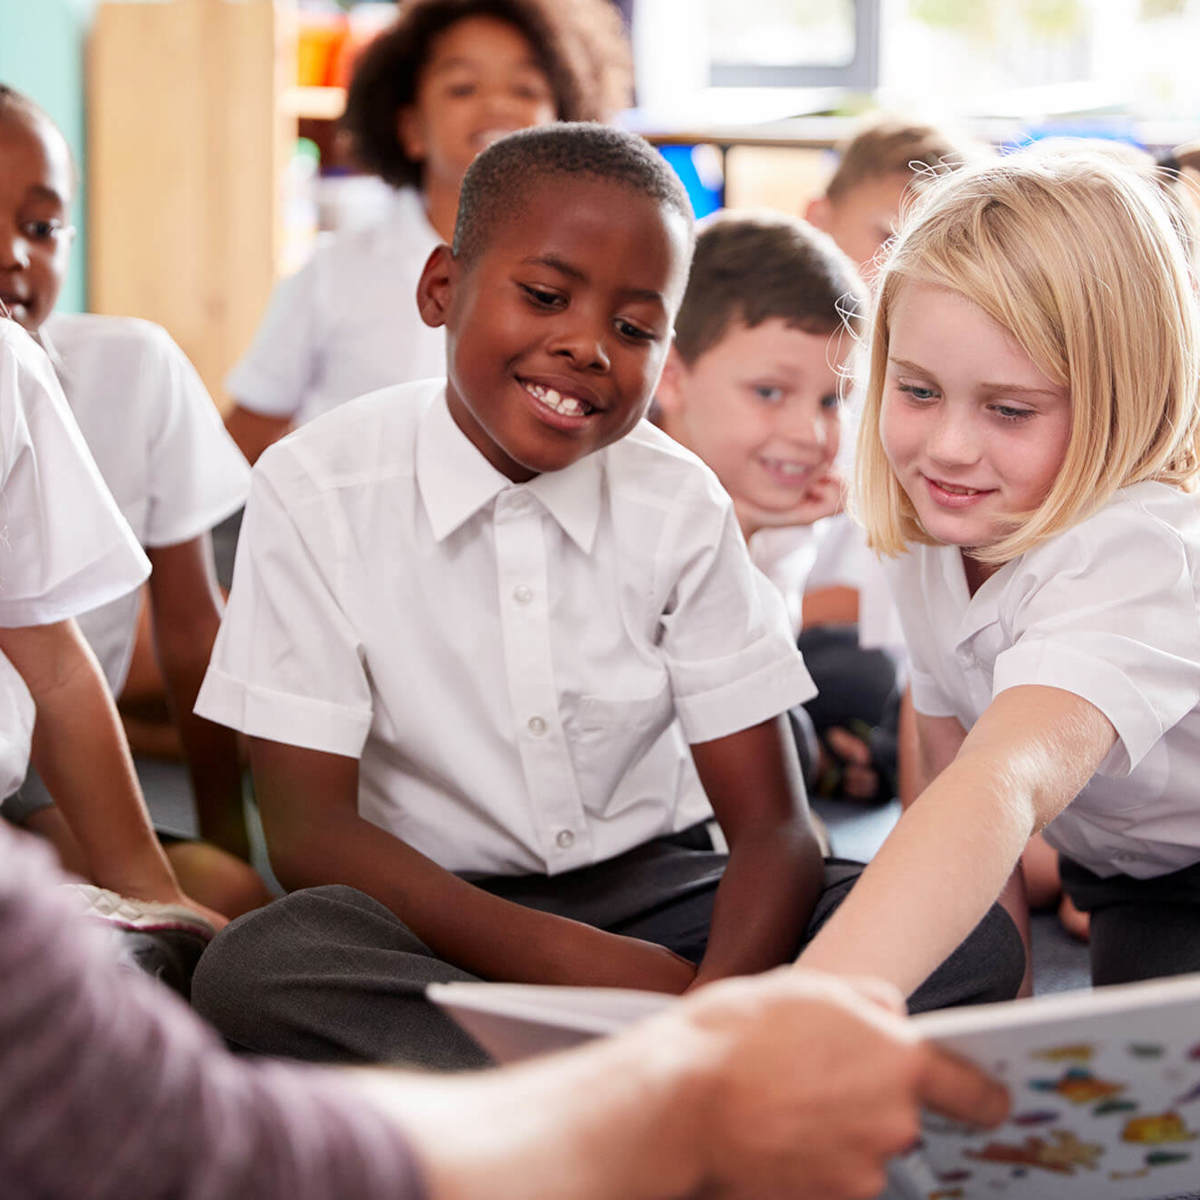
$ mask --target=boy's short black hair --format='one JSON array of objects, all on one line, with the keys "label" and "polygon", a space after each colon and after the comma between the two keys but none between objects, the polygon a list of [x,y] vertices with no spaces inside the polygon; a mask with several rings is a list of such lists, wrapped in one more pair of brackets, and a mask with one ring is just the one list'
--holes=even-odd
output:
[{"label": "boy's short black hair", "polygon": [[493,17],[514,27],[528,40],[551,86],[558,119],[569,121],[603,120],[629,104],[632,73],[629,48],[618,13],[609,0],[407,0],[401,3],[397,21],[370,43],[359,60],[350,83],[342,128],[349,134],[356,159],[393,186],[420,184],[421,164],[408,157],[398,137],[398,111],[414,102],[421,68],[428,61],[433,40],[456,22],[470,17]]},{"label": "boy's short black hair", "polygon": [[[462,185],[452,248],[456,259],[469,265],[488,242],[498,219],[508,219],[520,211],[527,196],[552,176],[567,176],[611,182],[652,198],[683,216],[690,234],[695,220],[689,199],[676,174],[658,152],[639,136],[597,123],[561,123],[519,131],[502,138],[479,155],[468,169]],[[620,221],[623,214],[614,211],[613,221]]]},{"label": "boy's short black hair", "polygon": [[44,108],[26,94],[6,84],[0,83],[0,119],[15,117],[34,124],[41,123],[53,130],[66,148],[70,169],[72,189],[78,189],[79,174],[73,151],[62,132]]},{"label": "boy's short black hair", "polygon": [[708,220],[698,232],[688,285],[676,320],[675,347],[688,365],[721,340],[735,320],[752,327],[775,317],[808,333],[831,333],[844,323],[857,323],[866,307],[866,291],[852,262],[828,236],[799,219],[772,212],[729,211]]},{"label": "boy's short black hair", "polygon": [[50,119],[43,109],[26,94],[6,84],[0,83],[0,114],[11,112],[18,112],[23,115],[49,121]]}]

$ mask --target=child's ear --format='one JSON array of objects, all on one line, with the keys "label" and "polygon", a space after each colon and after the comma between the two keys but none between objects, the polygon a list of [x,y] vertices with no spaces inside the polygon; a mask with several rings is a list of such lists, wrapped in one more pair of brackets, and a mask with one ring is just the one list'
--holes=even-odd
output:
[{"label": "child's ear", "polygon": [[673,340],[669,347],[656,393],[656,399],[660,410],[667,416],[673,418],[678,417],[684,406],[684,385],[686,377],[687,367]]},{"label": "child's ear", "polygon": [[419,280],[416,296],[419,313],[425,324],[435,329],[446,324],[459,271],[459,265],[455,259],[449,246],[443,243],[434,249],[427,260]]},{"label": "child's ear", "polygon": [[803,218],[816,228],[824,232],[828,232],[831,214],[831,206],[828,197],[822,194],[809,200],[804,211]]}]

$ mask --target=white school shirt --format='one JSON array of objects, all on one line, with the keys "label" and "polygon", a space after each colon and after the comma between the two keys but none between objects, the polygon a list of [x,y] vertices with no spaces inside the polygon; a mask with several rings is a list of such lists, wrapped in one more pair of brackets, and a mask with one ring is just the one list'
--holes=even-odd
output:
[{"label": "white school shirt", "polygon": [[418,190],[407,186],[396,191],[393,203],[379,223],[331,236],[320,244],[303,269],[278,284],[249,349],[226,379],[226,389],[242,407],[264,415],[290,418],[299,425],[359,395],[393,384],[444,375],[446,368],[444,332],[424,325],[417,310],[416,287],[426,261],[441,239],[429,223]]},{"label": "white school shirt", "polygon": [[874,555],[866,548],[864,531],[845,514],[839,513],[810,525],[760,529],[749,538],[751,561],[781,590],[795,634],[799,635],[803,624],[803,603],[805,592],[840,585],[858,590],[860,598],[859,641],[864,648],[902,649],[903,641],[892,632],[899,626],[888,590]]},{"label": "white school shirt", "polygon": [[1156,877],[1200,860],[1200,498],[1148,481],[1122,490],[1096,514],[1002,567],[970,598],[958,549],[916,545],[886,566],[911,653],[913,698],[917,711],[936,717],[956,717],[968,731],[997,694],[1009,688],[1028,684],[1060,688],[1088,700],[1112,722],[1119,740],[1084,790],[1044,832],[1048,843],[1100,876]]},{"label": "white school shirt", "polygon": [[[105,487],[69,411],[49,360],[16,323],[0,318],[0,626],[7,628],[56,623],[137,589],[149,572],[148,562]],[[25,685],[9,662],[0,655],[0,797],[9,795],[25,777],[35,708]]]},{"label": "white school shirt", "polygon": [[[87,314],[57,314],[42,326],[42,341],[54,363],[73,414],[105,482],[143,548],[171,546],[203,535],[244,504],[249,485],[249,465],[223,427],[219,414],[192,364],[163,328],[143,320]],[[98,657],[111,690],[118,695],[125,683],[135,639],[139,599],[136,590],[79,617],[80,627]]]},{"label": "white school shirt", "polygon": [[628,437],[559,471],[517,486],[492,467],[456,426],[447,409],[443,379],[390,388],[354,401],[288,437],[264,454],[253,473],[231,596],[196,711],[251,735],[360,759],[359,812],[449,869],[467,873],[556,873],[598,861],[707,818],[710,811],[687,744],[718,738],[767,719],[815,694],[774,588],[751,566],[727,495],[700,461],[644,421]]}]

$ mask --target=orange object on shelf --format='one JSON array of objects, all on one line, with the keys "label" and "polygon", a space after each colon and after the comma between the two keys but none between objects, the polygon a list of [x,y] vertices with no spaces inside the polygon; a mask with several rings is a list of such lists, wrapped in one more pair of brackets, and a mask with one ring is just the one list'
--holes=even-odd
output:
[{"label": "orange object on shelf", "polygon": [[335,86],[348,87],[358,58],[367,45],[377,36],[396,21],[397,6],[392,3],[363,3],[357,5],[349,14],[347,35],[338,48],[333,58],[330,81]]},{"label": "orange object on shelf", "polygon": [[322,87],[331,85],[335,62],[340,50],[348,35],[348,24],[344,14],[310,14],[302,14],[299,22],[297,52],[297,83],[301,86]]}]

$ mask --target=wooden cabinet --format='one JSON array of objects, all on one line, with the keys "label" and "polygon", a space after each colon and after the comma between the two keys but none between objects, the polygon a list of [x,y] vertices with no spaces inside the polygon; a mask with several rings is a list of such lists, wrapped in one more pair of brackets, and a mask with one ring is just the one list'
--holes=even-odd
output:
[{"label": "wooden cabinet", "polygon": [[281,242],[281,172],[296,135],[297,116],[286,101],[294,74],[294,13],[272,0],[168,0],[152,3],[103,1],[96,8],[88,65],[89,307],[98,312],[142,316],[166,326],[196,365],[214,397],[222,398],[222,377],[247,345],[261,317],[276,276]]}]

